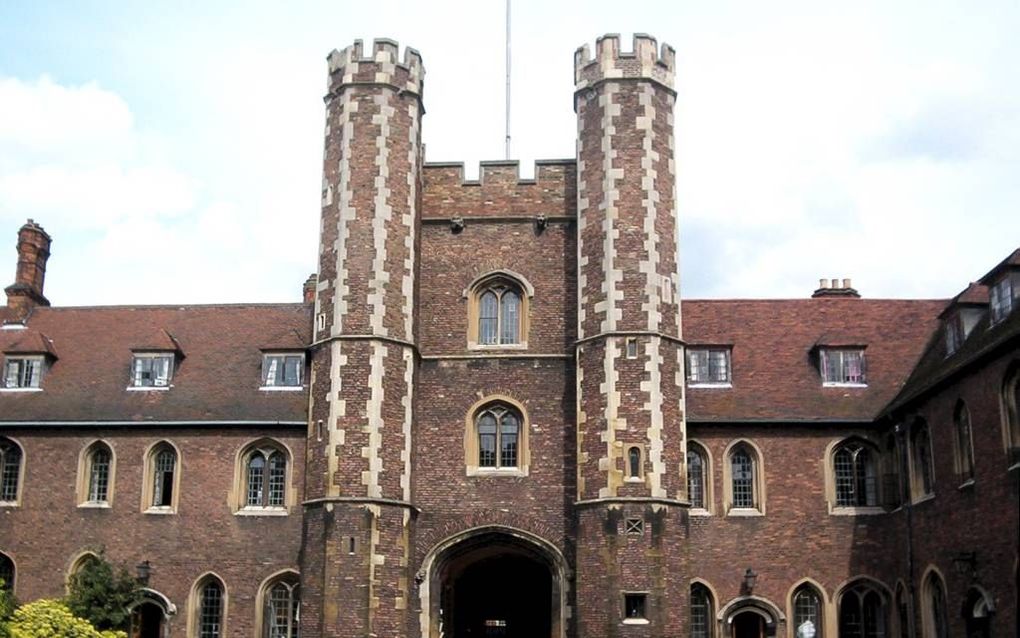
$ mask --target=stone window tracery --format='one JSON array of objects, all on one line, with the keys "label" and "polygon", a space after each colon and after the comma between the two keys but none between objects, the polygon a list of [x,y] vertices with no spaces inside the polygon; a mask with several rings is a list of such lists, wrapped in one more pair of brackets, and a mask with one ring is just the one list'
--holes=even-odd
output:
[{"label": "stone window tracery", "polygon": [[529,298],[532,294],[530,286],[506,272],[500,271],[479,279],[470,286],[465,292],[468,298],[468,348],[522,348],[527,346]]},{"label": "stone window tracery", "polygon": [[852,440],[839,445],[834,451],[832,460],[834,473],[835,503],[837,507],[873,507],[879,505],[878,467],[878,454],[875,448],[859,441]]}]

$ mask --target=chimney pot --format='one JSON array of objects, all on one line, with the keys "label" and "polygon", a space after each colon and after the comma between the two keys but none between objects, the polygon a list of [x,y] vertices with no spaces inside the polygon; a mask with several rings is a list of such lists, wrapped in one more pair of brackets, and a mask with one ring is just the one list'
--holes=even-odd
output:
[{"label": "chimney pot", "polygon": [[838,278],[832,278],[831,281],[831,288],[835,289],[839,289],[840,287]]},{"label": "chimney pot", "polygon": [[829,283],[828,279],[824,278],[820,278],[819,281],[819,289],[825,289],[829,287]]},{"label": "chimney pot", "polygon": [[843,278],[842,281],[842,286],[844,289],[848,289],[852,288],[851,282],[851,278]]}]

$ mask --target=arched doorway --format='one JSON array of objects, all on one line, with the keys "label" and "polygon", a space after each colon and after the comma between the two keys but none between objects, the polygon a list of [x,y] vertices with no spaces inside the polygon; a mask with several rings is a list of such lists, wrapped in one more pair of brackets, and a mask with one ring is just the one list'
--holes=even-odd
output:
[{"label": "arched doorway", "polygon": [[766,622],[764,617],[758,613],[753,611],[744,611],[735,615],[732,620],[732,638],[764,638],[766,634],[765,632]]},{"label": "arched doorway", "polygon": [[143,589],[141,599],[131,610],[131,625],[130,638],[164,638],[168,633],[168,617],[176,611],[175,606],[164,596],[158,592],[148,589]]},{"label": "arched doorway", "polygon": [[486,528],[467,532],[447,540],[430,552],[423,565],[423,580],[420,591],[422,606],[422,633],[429,638],[561,638],[564,634],[564,603],[565,561],[553,545],[525,533],[505,528]]}]

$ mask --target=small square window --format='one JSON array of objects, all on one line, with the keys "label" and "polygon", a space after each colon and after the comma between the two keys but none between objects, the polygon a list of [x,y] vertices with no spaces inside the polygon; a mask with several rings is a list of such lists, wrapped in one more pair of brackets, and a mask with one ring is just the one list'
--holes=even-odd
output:
[{"label": "small square window", "polygon": [[628,518],[625,522],[625,526],[626,534],[631,535],[643,535],[644,531],[644,523],[643,519],[637,518]]},{"label": "small square window", "polygon": [[174,355],[170,353],[136,353],[133,361],[131,387],[146,387],[161,388],[169,387],[174,371]]},{"label": "small square window", "polygon": [[690,385],[729,385],[731,381],[730,350],[726,348],[689,348],[687,352],[687,377]]},{"label": "small square window", "polygon": [[625,622],[630,621],[642,621],[646,619],[646,606],[647,594],[643,593],[626,593],[624,597]]},{"label": "small square window", "polygon": [[866,385],[864,349],[823,349],[820,354],[821,358],[822,377],[824,385]]},{"label": "small square window", "polygon": [[5,361],[3,383],[5,388],[14,389],[40,389],[43,370],[43,357],[7,357]]},{"label": "small square window", "polygon": [[286,387],[301,387],[304,364],[304,355],[297,353],[280,353],[264,355],[262,373],[262,384],[263,388]]},{"label": "small square window", "polygon": [[991,323],[994,324],[999,322],[1009,315],[1012,309],[1013,294],[1011,281],[1008,275],[992,286],[989,299],[990,307]]}]

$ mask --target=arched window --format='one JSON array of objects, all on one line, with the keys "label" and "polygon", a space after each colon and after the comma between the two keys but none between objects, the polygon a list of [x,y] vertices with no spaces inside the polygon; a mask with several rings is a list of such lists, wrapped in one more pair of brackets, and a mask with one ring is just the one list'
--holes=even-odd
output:
[{"label": "arched window", "polygon": [[966,634],[968,638],[987,638],[991,636],[991,616],[994,610],[992,599],[983,592],[976,588],[972,588],[967,595],[964,611],[964,616],[966,628]]},{"label": "arched window", "polygon": [[110,506],[113,497],[114,467],[115,460],[112,449],[105,442],[97,441],[85,449],[79,465],[79,480],[78,484],[79,504],[86,506]]},{"label": "arched window", "polygon": [[936,572],[930,571],[926,579],[925,586],[925,608],[926,616],[924,624],[924,637],[929,638],[949,638],[948,619],[945,589],[941,579]]},{"label": "arched window", "polygon": [[9,557],[0,552],[0,588],[9,592],[13,591],[15,579],[15,567],[13,562]]},{"label": "arched window", "polygon": [[869,507],[878,505],[878,486],[877,451],[871,446],[858,441],[850,441],[841,444],[835,448],[832,461],[833,465],[836,507]]},{"label": "arched window", "polygon": [[914,493],[915,498],[934,493],[934,471],[931,453],[931,447],[927,424],[921,419],[917,419],[913,426],[911,436],[911,454],[913,463]]},{"label": "arched window", "polygon": [[1009,465],[1020,466],[1020,364],[1014,362],[1004,380],[1002,391],[1002,419],[1004,430],[1004,435]]},{"label": "arched window", "polygon": [[695,444],[689,443],[686,457],[687,463],[687,477],[688,497],[692,509],[708,510],[708,496],[707,483],[708,469],[707,457],[703,449]]},{"label": "arched window", "polygon": [[904,586],[900,583],[897,587],[895,596],[898,631],[899,638],[911,638],[910,625],[910,613],[909,600]]},{"label": "arched window", "polygon": [[860,582],[843,590],[839,602],[839,638],[887,638],[887,613],[884,595],[866,582]]},{"label": "arched window", "polygon": [[628,448],[627,457],[627,478],[633,480],[640,480],[642,477],[642,455],[641,448],[637,446],[632,446]]},{"label": "arched window", "polygon": [[699,583],[695,583],[691,585],[690,598],[690,638],[711,638],[714,634],[713,629],[714,607],[711,594],[707,587]]},{"label": "arched window", "polygon": [[176,449],[170,444],[166,442],[160,442],[152,447],[147,455],[146,464],[147,485],[145,485],[143,508],[150,511],[165,512],[172,511],[176,508],[177,498],[178,470],[178,455]]},{"label": "arched window", "polygon": [[971,421],[969,411],[965,403],[961,399],[957,403],[954,413],[956,460],[957,471],[962,481],[972,480],[974,476],[974,458],[971,427]]},{"label": "arched window", "polygon": [[222,582],[214,576],[210,575],[200,580],[193,591],[193,617],[194,635],[200,638],[221,638],[228,634],[224,631],[226,599],[225,589]]},{"label": "arched window", "polygon": [[764,514],[764,493],[763,476],[760,453],[749,441],[739,441],[729,448],[724,466],[725,507],[727,514],[733,515]]},{"label": "arched window", "polygon": [[19,499],[19,489],[21,473],[22,455],[20,447],[10,439],[0,438],[0,504],[16,504]]},{"label": "arched window", "polygon": [[818,638],[824,638],[824,616],[822,604],[822,597],[814,587],[805,583],[796,589],[792,598],[794,635],[798,638],[802,636],[811,636]]},{"label": "arched window", "polygon": [[286,458],[283,452],[276,449],[255,449],[248,455],[246,465],[246,507],[279,508],[284,507],[285,503],[286,483]]},{"label": "arched window", "polygon": [[469,296],[469,346],[481,347],[526,345],[528,297],[532,295],[530,286],[508,274],[496,273],[476,281],[466,292]]},{"label": "arched window", "polygon": [[298,638],[298,632],[299,586],[296,578],[288,577],[276,581],[268,585],[263,591],[263,611],[261,633],[262,638]]},{"label": "arched window", "polygon": [[478,467],[483,468],[517,468],[520,460],[520,441],[522,420],[520,414],[508,405],[500,403],[488,406],[477,414],[476,425],[478,448]]}]

